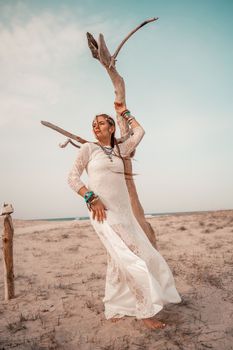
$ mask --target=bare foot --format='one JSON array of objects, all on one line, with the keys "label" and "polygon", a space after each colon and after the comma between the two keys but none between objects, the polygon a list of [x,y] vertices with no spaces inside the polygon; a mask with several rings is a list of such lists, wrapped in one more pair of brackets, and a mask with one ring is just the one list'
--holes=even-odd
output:
[{"label": "bare foot", "polygon": [[146,318],[148,319],[143,319],[143,321],[147,327],[151,329],[163,328],[167,325],[165,323],[161,322],[158,320],[151,318]]}]

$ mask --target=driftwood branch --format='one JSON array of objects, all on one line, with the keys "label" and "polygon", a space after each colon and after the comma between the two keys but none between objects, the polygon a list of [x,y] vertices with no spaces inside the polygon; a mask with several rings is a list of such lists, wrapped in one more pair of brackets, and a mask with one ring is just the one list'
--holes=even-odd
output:
[{"label": "driftwood branch", "polygon": [[[72,139],[82,144],[83,144],[87,142],[90,142],[61,128],[49,122],[45,121],[41,121],[41,124],[54,130],[57,132],[62,134],[68,137],[68,138],[64,143],[60,143],[59,146],[62,148],[66,147],[69,143],[78,148],[80,148],[80,146],[74,143],[71,139]],[[133,132],[133,130],[128,130],[124,135],[117,139],[118,144],[119,144],[127,140]]]},{"label": "driftwood branch", "polygon": [[116,58],[119,52],[125,43],[134,33],[145,25],[151,22],[158,20],[158,16],[157,18],[152,18],[147,20],[143,22],[128,34],[125,38],[120,44],[117,48],[113,55],[112,54],[111,61],[109,67],[109,69],[113,66],[115,65]]},{"label": "driftwood branch", "polygon": [[[126,101],[125,86],[124,80],[117,71],[115,67],[115,59],[123,45],[129,38],[134,33],[143,26],[148,23],[156,20],[156,18],[149,20],[145,21],[128,34],[118,47],[113,56],[111,56],[104,39],[104,35],[100,34],[98,44],[90,33],[87,34],[88,45],[94,58],[99,60],[100,62],[105,68],[112,82],[114,87],[115,97],[115,102],[120,103],[126,105]],[[149,239],[154,247],[157,248],[156,243],[156,238],[155,233],[152,227],[145,219],[144,211],[139,200],[134,181],[132,177],[131,178],[125,177],[126,182],[128,190],[130,197],[132,209],[136,218],[138,222]],[[122,117],[117,114],[117,119],[118,125],[120,129],[121,135],[129,132],[129,127],[126,121]],[[124,165],[126,174],[132,174],[132,163],[131,159],[124,159]],[[133,156],[134,152],[130,155]]]},{"label": "driftwood branch", "polygon": [[82,144],[87,142],[88,141],[84,139],[63,129],[49,122],[43,121],[41,121],[41,124],[50,128],[68,137],[69,138],[79,142],[82,143]]},{"label": "driftwood branch", "polygon": [[118,46],[113,55],[111,56],[110,52],[109,52],[105,42],[103,34],[99,34],[99,40],[98,44],[97,42],[93,36],[88,32],[87,31],[87,35],[88,45],[94,58],[99,60],[105,67],[109,69],[113,67],[115,67],[116,58],[120,51],[123,46],[126,42],[134,33],[147,24],[155,21],[159,19],[158,17],[154,18],[153,18],[146,20],[143,22],[130,32]]},{"label": "driftwood branch", "polygon": [[64,148],[69,144],[69,143],[75,147],[80,148],[80,146],[74,143],[71,139],[67,139],[64,143],[59,143],[59,147]]}]

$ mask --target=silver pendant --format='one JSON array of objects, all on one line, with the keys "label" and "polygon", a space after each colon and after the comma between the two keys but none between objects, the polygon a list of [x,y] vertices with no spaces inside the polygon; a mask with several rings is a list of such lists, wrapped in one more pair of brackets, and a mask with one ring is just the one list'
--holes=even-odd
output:
[{"label": "silver pendant", "polygon": [[106,155],[107,155],[111,162],[113,162],[112,156],[114,151],[112,147],[107,147],[107,146],[105,147],[99,144],[99,145]]}]

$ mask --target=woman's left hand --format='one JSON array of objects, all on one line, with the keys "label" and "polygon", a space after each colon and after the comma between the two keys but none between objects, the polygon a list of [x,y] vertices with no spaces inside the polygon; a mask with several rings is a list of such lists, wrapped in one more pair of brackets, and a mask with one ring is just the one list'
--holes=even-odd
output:
[{"label": "woman's left hand", "polygon": [[115,109],[118,114],[121,115],[121,113],[127,109],[126,105],[122,103],[118,102],[114,102]]},{"label": "woman's left hand", "polygon": [[105,212],[107,209],[100,199],[99,199],[93,204],[91,204],[92,217],[95,221],[96,218],[98,222],[103,223],[104,220],[106,220],[106,212]]}]

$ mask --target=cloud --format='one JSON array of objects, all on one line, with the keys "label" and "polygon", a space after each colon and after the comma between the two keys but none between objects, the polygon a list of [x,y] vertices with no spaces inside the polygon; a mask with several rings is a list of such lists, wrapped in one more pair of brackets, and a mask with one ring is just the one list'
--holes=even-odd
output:
[{"label": "cloud", "polygon": [[38,16],[32,16],[25,24],[14,17],[13,17],[8,28],[1,25],[0,30],[0,59],[7,71],[11,70],[16,71],[17,68],[25,69],[28,71],[34,69],[42,69],[52,65],[58,66],[75,56],[80,55],[84,51],[85,43],[83,36],[83,31],[77,23],[66,22],[64,18],[62,22],[56,15],[48,14],[42,14]]},{"label": "cloud", "polygon": [[[71,10],[63,8],[56,12],[45,10],[39,13],[33,13],[31,9],[21,3],[17,3],[14,5],[1,6],[0,39],[0,72],[1,76],[0,95],[0,104],[1,114],[0,127],[7,124],[13,124],[17,120],[21,119],[21,121],[29,118],[43,110],[48,104],[50,105],[55,103],[64,97],[64,85],[67,84],[67,77],[72,77],[73,71],[78,69],[79,57],[88,51],[85,34],[87,25],[90,31],[99,32],[100,28],[104,31],[108,26],[107,21],[101,21],[101,17],[95,16],[94,21],[90,24],[84,24],[79,13],[72,14]],[[86,22],[90,22],[90,18]]]}]

